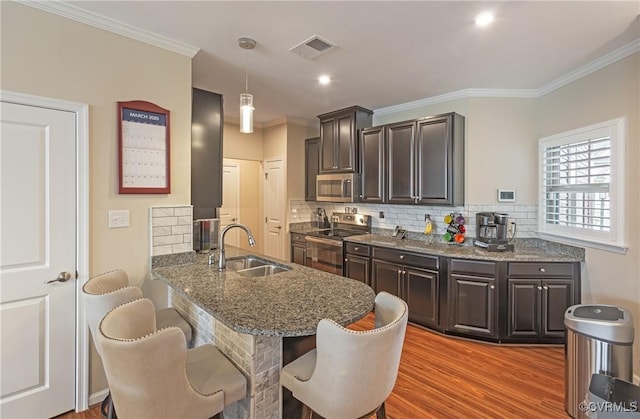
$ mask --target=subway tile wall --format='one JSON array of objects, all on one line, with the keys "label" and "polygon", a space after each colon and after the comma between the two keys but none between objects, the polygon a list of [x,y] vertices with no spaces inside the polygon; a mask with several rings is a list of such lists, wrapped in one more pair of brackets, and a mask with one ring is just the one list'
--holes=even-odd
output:
[{"label": "subway tile wall", "polygon": [[191,205],[182,205],[178,206],[155,206],[150,208],[151,238],[151,256],[155,256],[175,254],[187,252],[191,252],[193,248],[193,230],[192,216],[193,210]]},{"label": "subway tile wall", "polygon": [[[409,231],[418,232],[424,231],[426,214],[430,214],[436,226],[436,234],[444,234],[447,226],[444,221],[444,216],[456,212],[460,213],[466,218],[467,236],[475,237],[476,231],[475,216],[477,212],[497,212],[508,213],[510,222],[516,222],[516,238],[529,238],[536,237],[538,205],[510,204],[472,204],[459,207],[448,207],[352,203],[342,204],[298,200],[289,201],[290,223],[317,221],[316,213],[318,208],[323,208],[329,216],[333,212],[344,212],[346,207],[356,207],[359,213],[372,216],[372,227],[392,230],[398,225]],[[380,218],[380,212],[384,212],[384,218]]]}]

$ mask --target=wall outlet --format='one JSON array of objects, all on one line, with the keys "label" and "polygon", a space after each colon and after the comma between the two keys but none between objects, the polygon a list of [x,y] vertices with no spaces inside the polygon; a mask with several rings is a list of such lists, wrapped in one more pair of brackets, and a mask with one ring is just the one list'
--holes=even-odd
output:
[{"label": "wall outlet", "polygon": [[109,222],[108,228],[122,228],[129,227],[129,210],[109,210]]}]

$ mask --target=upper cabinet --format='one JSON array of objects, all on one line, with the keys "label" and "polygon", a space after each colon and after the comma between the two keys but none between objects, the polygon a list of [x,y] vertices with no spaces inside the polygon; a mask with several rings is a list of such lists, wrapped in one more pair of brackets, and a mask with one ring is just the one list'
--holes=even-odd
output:
[{"label": "upper cabinet", "polygon": [[362,191],[361,202],[455,206],[464,205],[464,117],[454,113],[395,123],[363,130],[359,138]]},{"label": "upper cabinet", "polygon": [[357,142],[359,130],[372,126],[372,116],[373,112],[361,107],[356,106],[317,116],[320,120],[320,173],[343,172],[353,172],[358,171],[358,155]]},{"label": "upper cabinet", "polygon": [[316,201],[316,177],[319,172],[319,166],[320,162],[319,155],[319,145],[320,141],[319,136],[315,138],[310,138],[305,140],[305,200],[310,201]]}]

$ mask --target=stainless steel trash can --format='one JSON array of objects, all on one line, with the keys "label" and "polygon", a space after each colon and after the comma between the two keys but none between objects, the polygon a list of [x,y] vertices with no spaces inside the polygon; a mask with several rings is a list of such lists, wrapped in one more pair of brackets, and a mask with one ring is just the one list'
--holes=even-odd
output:
[{"label": "stainless steel trash can", "polygon": [[592,374],[603,374],[632,382],[632,347],[634,336],[633,320],[631,314],[625,309],[608,305],[576,305],[566,309],[564,322],[567,332],[565,352],[565,409],[570,416],[582,419],[587,417],[584,402],[588,392]]}]

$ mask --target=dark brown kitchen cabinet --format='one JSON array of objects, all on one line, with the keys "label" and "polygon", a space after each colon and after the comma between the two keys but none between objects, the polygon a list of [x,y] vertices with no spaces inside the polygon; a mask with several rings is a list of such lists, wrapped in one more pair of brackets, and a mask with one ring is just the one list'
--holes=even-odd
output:
[{"label": "dark brown kitchen cabinet", "polygon": [[365,245],[349,243],[346,243],[345,249],[344,270],[344,276],[353,279],[360,281],[370,286],[370,247]]},{"label": "dark brown kitchen cabinet", "polygon": [[359,137],[360,162],[361,184],[361,192],[360,201],[370,203],[380,203],[384,202],[385,176],[385,127],[375,127],[362,130]]},{"label": "dark brown kitchen cabinet", "polygon": [[416,186],[415,195],[417,204],[456,206],[464,204],[464,117],[455,113],[441,115],[417,120],[416,157]]},{"label": "dark brown kitchen cabinet", "polygon": [[580,301],[579,288],[579,281],[575,279],[579,274],[579,264],[567,263],[552,263],[518,262],[508,264],[508,275],[507,282],[508,294],[507,299],[508,305],[505,341],[537,341],[549,343],[563,343],[565,334],[564,321],[564,313],[569,306],[576,304]]},{"label": "dark brown kitchen cabinet", "polygon": [[498,308],[497,299],[498,293],[497,284],[498,268],[496,262],[453,259],[449,259],[449,282],[448,286],[449,298],[449,308],[448,331],[463,335],[471,335],[484,338],[493,339],[498,339]]},{"label": "dark brown kitchen cabinet", "polygon": [[386,156],[387,198],[386,202],[400,204],[411,204],[416,203],[415,178],[416,158],[415,150],[416,130],[416,125],[415,121],[407,121],[398,123],[392,124],[386,126],[386,140],[387,154]]},{"label": "dark brown kitchen cabinet", "polygon": [[449,113],[410,121],[400,122],[363,130],[360,135],[360,159],[363,202],[378,202],[396,204],[414,204],[456,206],[464,204],[464,117],[455,113]]},{"label": "dark brown kitchen cabinet", "polygon": [[424,326],[435,328],[439,328],[439,275],[438,271],[439,261],[437,257],[417,254],[395,250],[373,247],[373,253],[371,285],[376,293],[386,291],[403,299],[407,302],[409,309],[409,321]]},{"label": "dark brown kitchen cabinet", "polygon": [[306,265],[306,241],[305,239],[306,235],[301,233],[297,233],[291,232],[291,262],[296,263],[302,265]]},{"label": "dark brown kitchen cabinet", "polygon": [[358,106],[348,108],[324,114],[317,116],[320,120],[320,173],[343,172],[353,172],[358,171],[358,155],[357,142],[358,134],[361,129],[371,127],[372,123],[372,111]]},{"label": "dark brown kitchen cabinet", "polygon": [[316,201],[316,177],[319,172],[320,160],[320,137],[310,138],[305,140],[305,201]]}]

